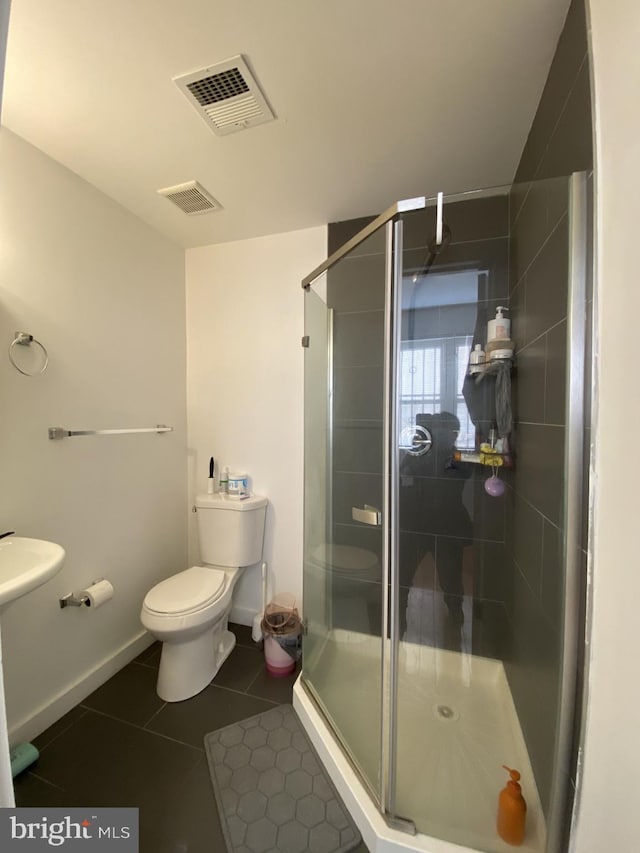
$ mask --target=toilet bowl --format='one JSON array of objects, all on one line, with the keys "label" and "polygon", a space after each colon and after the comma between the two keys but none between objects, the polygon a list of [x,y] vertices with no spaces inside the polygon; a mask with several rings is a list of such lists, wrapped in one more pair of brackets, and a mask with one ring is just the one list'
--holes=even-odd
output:
[{"label": "toilet bowl", "polygon": [[210,683],[235,646],[235,635],[227,629],[233,591],[243,567],[257,563],[261,557],[267,499],[255,495],[242,502],[230,500],[222,495],[203,495],[196,499],[196,506],[201,555],[205,564],[193,566],[158,583],[145,596],[140,616],[143,626],[163,644],[157,686],[158,696],[168,702],[182,701],[197,694]]}]

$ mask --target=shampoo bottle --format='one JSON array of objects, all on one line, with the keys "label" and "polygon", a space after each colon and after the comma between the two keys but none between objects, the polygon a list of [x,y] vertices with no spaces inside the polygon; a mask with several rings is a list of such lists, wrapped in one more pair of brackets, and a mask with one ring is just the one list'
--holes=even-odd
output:
[{"label": "shampoo bottle", "polygon": [[521,787],[519,783],[520,773],[503,765],[504,769],[508,771],[511,777],[499,796],[497,818],[497,830],[500,837],[509,844],[516,845],[521,845],[524,839],[526,814],[527,806],[521,792]]},{"label": "shampoo bottle", "polygon": [[472,375],[483,372],[485,367],[485,353],[482,349],[482,344],[476,344],[473,351],[471,351],[469,361],[469,374]]},{"label": "shampoo bottle", "polygon": [[498,305],[496,313],[496,318],[488,322],[487,333],[487,343],[497,340],[510,339],[510,320],[504,316],[503,312],[510,309]]}]

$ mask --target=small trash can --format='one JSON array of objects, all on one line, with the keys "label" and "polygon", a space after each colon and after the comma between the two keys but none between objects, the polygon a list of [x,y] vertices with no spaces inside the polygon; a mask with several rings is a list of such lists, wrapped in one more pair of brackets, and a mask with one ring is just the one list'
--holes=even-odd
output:
[{"label": "small trash can", "polygon": [[274,677],[283,677],[292,673],[301,654],[301,644],[302,626],[296,605],[296,597],[288,593],[276,595],[273,600],[267,604],[261,626],[264,643],[265,662],[268,673]]}]

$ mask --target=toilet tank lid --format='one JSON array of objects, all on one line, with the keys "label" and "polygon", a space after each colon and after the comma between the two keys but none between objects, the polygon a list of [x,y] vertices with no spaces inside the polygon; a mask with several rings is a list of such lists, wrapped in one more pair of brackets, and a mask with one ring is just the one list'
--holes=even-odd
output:
[{"label": "toilet tank lid", "polygon": [[258,509],[266,505],[268,501],[266,497],[255,495],[240,499],[234,499],[222,494],[217,493],[212,495],[204,494],[196,496],[195,504],[197,508],[204,508],[208,509],[212,508],[235,511],[249,511]]}]

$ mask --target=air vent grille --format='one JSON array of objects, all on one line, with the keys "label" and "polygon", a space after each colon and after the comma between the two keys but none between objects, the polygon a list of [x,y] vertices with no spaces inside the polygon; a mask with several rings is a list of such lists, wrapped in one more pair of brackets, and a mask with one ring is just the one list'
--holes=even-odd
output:
[{"label": "air vent grille", "polygon": [[275,117],[242,56],[239,55],[204,69],[174,78],[175,82],[210,128],[218,135],[224,135],[242,130],[267,122],[272,121]]},{"label": "air vent grille", "polygon": [[202,106],[207,106],[213,103],[231,98],[249,91],[249,87],[237,67],[227,71],[213,75],[186,85],[189,90]]},{"label": "air vent grille", "polygon": [[191,181],[186,183],[158,190],[159,194],[164,196],[172,202],[188,215],[197,215],[221,209],[221,205],[196,181]]}]

